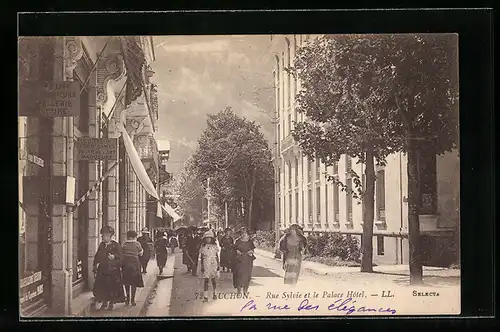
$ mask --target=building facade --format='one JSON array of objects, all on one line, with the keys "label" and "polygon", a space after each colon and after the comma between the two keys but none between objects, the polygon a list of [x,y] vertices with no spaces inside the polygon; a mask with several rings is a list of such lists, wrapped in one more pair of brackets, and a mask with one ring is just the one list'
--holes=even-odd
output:
[{"label": "building facade", "polygon": [[[297,49],[316,35],[277,35],[272,37],[272,48],[274,52],[275,68],[273,73],[275,86],[275,148],[273,154],[275,167],[277,206],[276,216],[281,231],[294,223],[301,224],[306,232],[334,232],[354,236],[361,240],[363,221],[363,203],[352,197],[331,181],[327,181],[325,174],[336,175],[341,182],[351,189],[355,188],[353,181],[348,174],[350,169],[356,170],[364,183],[364,166],[356,159],[345,155],[333,166],[326,167],[319,159],[311,161],[306,157],[292,137],[293,123],[306,120],[306,116],[297,112],[295,108],[295,96],[300,89],[300,82],[287,72],[285,68],[292,66]],[[459,159],[457,151],[443,155],[421,156],[420,175],[421,206],[420,225],[424,254],[424,263],[428,265],[450,264],[458,247],[456,234],[459,223]],[[389,155],[385,167],[376,167],[375,209],[373,246],[374,250],[374,262],[378,264],[408,264],[408,184],[406,155],[402,153]]]},{"label": "building facade", "polygon": [[[104,224],[115,228],[115,240],[121,243],[127,230],[139,230],[147,225],[148,203],[151,198],[140,182],[131,164],[130,154],[125,151],[119,128],[125,128],[132,139],[137,153],[152,183],[158,185],[158,151],[154,135],[158,118],[158,106],[155,88],[150,80],[153,74],[149,66],[155,60],[152,37],[39,37],[19,39],[19,77],[20,83],[19,124],[19,233],[20,255],[19,259],[21,316],[32,316],[47,314],[58,316],[74,315],[85,299],[90,299],[94,281],[93,260],[100,241],[100,229]],[[50,117],[28,112],[28,105],[35,94],[22,94],[24,87],[45,82],[76,82],[80,88],[78,116]],[[102,160],[82,159],[80,155],[80,141],[84,138],[117,138],[116,160]]]}]

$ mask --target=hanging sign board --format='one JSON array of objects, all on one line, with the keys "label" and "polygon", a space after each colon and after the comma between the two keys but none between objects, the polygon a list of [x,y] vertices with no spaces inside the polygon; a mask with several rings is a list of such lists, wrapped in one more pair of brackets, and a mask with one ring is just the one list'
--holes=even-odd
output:
[{"label": "hanging sign board", "polygon": [[21,149],[20,150],[20,159],[23,160],[27,160],[41,167],[44,167],[44,160],[34,155],[27,153],[25,150]]},{"label": "hanging sign board", "polygon": [[80,83],[77,81],[69,82],[71,81],[66,81],[62,82],[46,82],[40,92],[40,98],[39,111],[42,116],[51,117],[70,117],[79,116],[80,108]]},{"label": "hanging sign board", "polygon": [[80,83],[76,81],[43,82],[37,81],[24,81],[20,83],[19,94],[19,116],[32,116],[55,117],[72,117],[79,116],[80,110]]},{"label": "hanging sign board", "polygon": [[95,138],[83,137],[78,139],[77,144],[79,155],[80,160],[117,160],[118,156],[118,140],[115,138]]}]

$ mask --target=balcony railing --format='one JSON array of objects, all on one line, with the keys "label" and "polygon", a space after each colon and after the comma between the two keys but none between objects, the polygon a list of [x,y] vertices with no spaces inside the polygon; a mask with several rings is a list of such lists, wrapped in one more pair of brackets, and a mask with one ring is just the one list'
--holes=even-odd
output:
[{"label": "balcony railing", "polygon": [[151,137],[147,145],[138,149],[138,153],[142,161],[143,160],[147,159],[151,160],[154,160],[156,166],[158,167],[159,165],[159,156],[157,144],[156,140],[152,138]]},{"label": "balcony railing", "polygon": [[295,142],[292,135],[288,135],[282,142],[281,147],[281,151],[282,153],[287,150],[295,144]]}]

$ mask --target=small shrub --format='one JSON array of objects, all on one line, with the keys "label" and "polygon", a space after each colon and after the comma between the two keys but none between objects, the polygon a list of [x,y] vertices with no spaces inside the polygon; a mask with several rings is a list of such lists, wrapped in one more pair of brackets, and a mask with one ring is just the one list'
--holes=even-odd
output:
[{"label": "small shrub", "polygon": [[[308,260],[319,262],[323,262],[328,265],[335,266],[345,266],[338,261],[340,260],[344,261],[359,262],[361,255],[359,240],[350,236],[336,233],[327,233],[311,232],[307,237],[307,244],[305,250],[305,255]],[[273,252],[276,248],[276,240],[274,231],[260,231],[260,230],[255,233],[253,237],[256,247]],[[330,259],[332,263],[328,263]]]},{"label": "small shrub", "polygon": [[361,254],[359,241],[351,236],[335,233],[322,233],[314,232],[308,235],[306,251],[310,256],[319,257],[329,257],[331,258],[338,257],[343,260],[350,261],[359,262]]}]

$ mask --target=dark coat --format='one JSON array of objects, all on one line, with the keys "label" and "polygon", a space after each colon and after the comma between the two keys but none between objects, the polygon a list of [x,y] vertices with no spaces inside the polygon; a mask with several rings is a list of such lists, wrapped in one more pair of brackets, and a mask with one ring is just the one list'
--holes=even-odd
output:
[{"label": "dark coat", "polygon": [[[94,257],[94,271],[96,271],[96,275],[93,292],[96,300],[99,301],[112,301],[116,303],[124,301],[125,297],[122,285],[121,270],[121,247],[117,242],[112,240],[107,246],[104,242],[101,242]],[[112,260],[108,258],[108,254],[112,254],[116,257]]]},{"label": "dark coat", "polygon": [[166,263],[168,257],[168,253],[167,249],[169,245],[168,241],[165,237],[161,237],[156,240],[155,245],[156,254],[157,264],[160,267],[164,267]]},{"label": "dark coat", "polygon": [[144,251],[142,257],[141,255],[141,260],[149,260],[151,257],[152,251],[153,241],[150,236],[146,235],[145,237],[144,235],[139,237],[138,236],[137,240],[141,245]]}]

